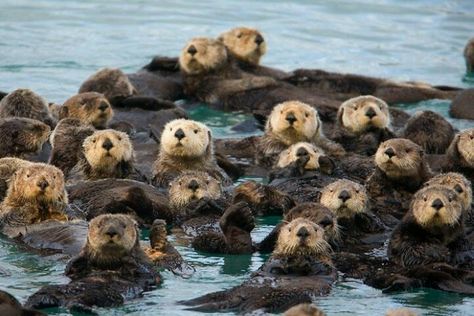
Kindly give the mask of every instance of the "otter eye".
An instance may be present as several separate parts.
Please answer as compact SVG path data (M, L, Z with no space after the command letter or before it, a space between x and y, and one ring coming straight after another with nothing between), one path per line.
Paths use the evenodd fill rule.
M194 132L196 135L198 133L198 129L195 129Z
M474 135L470 135L470 139L473 140L474 139Z
M120 137L118 137L118 141L122 141L122 138Z
M96 143L96 139L93 139L92 142L95 143Z
M283 114L283 111L280 111L281 114Z
M208 179L206 182L207 185L210 183Z
M242 38L243 34L242 36L242 33L239 33L237 36L237 38Z
M455 189L455 191L459 193L463 193L464 191L462 187L458 184L457 184L454 189Z
M290 228L289 226L288 231L291 232L291 227Z
M182 181L179 181L178 184L181 185L182 185Z
M309 117L309 113L307 111L305 114L306 119L307 118Z
M405 152L407 153L409 153L413 150L409 149L406 149Z
M319 224L320 226L325 227L326 227L332 224L332 220L331 222L329 219L326 219L322 220Z
M360 189L359 191L357 188L356 193L360 193Z
M427 197L425 196L423 196L423 200L426 202L427 201Z
M124 228L126 228L126 224L123 223L122 226L122 228L126 229Z
M170 126L170 131L172 131L172 128Z
M30 174L26 174L26 177L29 178L30 176Z

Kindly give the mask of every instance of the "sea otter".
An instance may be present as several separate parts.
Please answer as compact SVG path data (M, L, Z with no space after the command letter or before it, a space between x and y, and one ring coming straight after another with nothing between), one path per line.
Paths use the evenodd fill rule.
M47 125L37 120L17 117L13 117L9 118L0 118L0 157L24 157L25 155L35 153L40 151L47 140L50 132L50 127Z
M74 258L68 263L65 273L72 281L65 285L53 285L45 286L28 298L26 306L42 309L50 307L63 306L71 308L92 307L110 307L122 305L126 299L132 299L138 297L145 291L152 289L161 282L161 277L140 246L138 225L134 220L126 215L118 214L114 215L106 214L95 218L90 222L87 237L87 241L78 256Z
M326 314L313 304L305 303L291 307L282 315L287 316L326 316Z
M28 89L18 89L11 92L0 101L0 118L15 117L23 117L38 120L48 125L53 129L56 123L49 111L48 105L45 100L34 92Z
M30 309L24 308L18 300L10 294L4 291L0 291L0 315L11 316L47 316L42 312Z
M330 259L330 247L324 238L324 230L316 224L303 218L298 218L282 227L275 250L265 264L252 274L251 278L240 285L224 291L212 293L181 303L188 306L192 306L191 310L205 311L209 312L216 311L239 310L243 312L250 312L256 310L275 313L282 312L295 305L302 303L310 303L313 297L327 295L336 279L336 271Z
M185 171L189 170L204 171L221 181L225 187L233 183L228 175L217 165L214 154L212 136L211 132L207 126L201 123L195 121L183 119L177 119L166 124L161 135L161 145L159 154L154 166L153 177L152 183L159 187L167 187L174 178Z
M29 166L34 163L23 159L10 157L0 158L0 201L2 201L6 194L8 188L8 184L9 180L15 173L19 169L23 167Z
M465 60L467 73L471 73L474 72L474 38L471 38L467 43L464 50L464 55L463 53Z

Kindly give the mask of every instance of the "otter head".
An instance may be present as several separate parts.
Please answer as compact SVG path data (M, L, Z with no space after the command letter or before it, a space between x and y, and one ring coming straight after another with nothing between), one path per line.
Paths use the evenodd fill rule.
M113 263L113 261L120 261L121 258L130 254L134 248L139 247L139 232L137 222L127 215L119 214L104 214L94 218L90 221L87 239L87 246L92 258L101 263Z
M353 133L359 134L372 129L384 129L389 127L390 123L390 117L388 105L382 100L373 96L368 95L366 96L361 96L349 99L341 105L338 111L338 124Z
M189 158L199 158L211 156L213 151L212 144L212 137L211 132L207 126L201 123L195 121L184 119L177 119L165 124L161 138L161 146L160 150L167 155Z
M474 38L471 38L466 45L464 51L464 56L466 64L467 72L469 73L474 72Z
M305 303L294 306L286 311L283 315L284 316L326 316L326 314L313 304L312 304Z
M324 229L310 220L303 218L296 218L282 227L279 233L274 254L287 256L302 255L308 255L315 256L328 254L330 250L330 246L324 237Z
M221 34L218 39L223 42L231 54L240 60L254 65L258 65L261 57L266 53L266 43L261 33L256 29L244 27L238 27Z
M99 169L106 170L115 168L120 162L130 162L133 158L133 148L130 140L127 134L109 129L105 130L95 131L92 135L86 138L83 143L83 149L84 155L89 165L94 169Z
M220 182L205 172L195 171L189 171L182 174L176 178L170 183L169 196L171 206L176 209L187 205L192 201L204 198L217 199L221 196L222 190Z
M330 210L326 207L321 204L317 203L301 203L291 209L284 217L284 221L289 222L297 218L304 218L309 220L323 228L324 232L324 237L326 241L331 242L336 242L339 238L339 228L336 215Z
M267 121L265 129L265 133L270 133L274 135L285 144L289 146L298 142L312 142L312 140L318 138L321 134L321 123L317 111L312 107L304 103L297 101L286 101L274 107Z
M83 83L79 89L78 93L89 92L97 92L103 94L110 102L116 98L125 98L137 94L137 91L131 83L127 76L122 70L113 68L103 68L91 76Z
M355 182L345 179L341 179L330 184L321 191L320 203L328 208L335 213L338 218L352 218L355 214L366 212L368 205L368 196L365 187Z
M457 134L454 139L447 151L448 153L452 153L457 154L458 157L461 158L463 166L468 167L466 168L474 169L474 128L464 130Z
M416 221L421 226L427 228L450 226L457 224L461 220L463 208L461 199L456 192L445 187L441 186L429 186L418 191L413 197L411 204L411 210Z
M59 110L59 118L62 119L67 117L79 119L82 124L91 125L99 129L104 129L112 118L113 112L111 105L104 95L96 92L87 92L85 93L81 93L69 98Z
M407 308L398 308L394 309L391 309L386 312L385 316L418 316L418 314L414 311Z
M422 168L425 168L423 159L424 157L424 150L418 145L409 140L400 138L388 140L380 144L375 156L375 162L378 168L386 174L390 178L394 179L417 176Z
M17 156L27 153L34 153L39 151L47 140L51 131L51 127L37 120L25 118L19 118L15 117L13 118L0 119L0 128L2 131L3 135L2 139L8 144L8 143L12 144L9 150L12 150L12 155Z
M198 37L200 38L194 38L186 44L186 46L182 49L179 60L180 69L184 71L186 74L193 75L203 74L219 68L228 62L228 57L226 48L221 41L208 38Z
M327 174L331 174L335 167L334 162L330 158L326 156L323 150L310 143L304 142L298 142L280 153L279 158L277 163L277 167L284 168L299 159L307 158L307 162L304 167L307 170L320 170Z
M448 188L456 192L459 196L463 205L463 209L467 211L471 208L472 198L472 188L471 183L463 174L452 172L448 172L450 173L440 174L432 178L427 182L426 181L425 186L443 186Z
M34 310L24 309L17 299L8 293L0 290L0 315L11 316L44 316L47 314Z

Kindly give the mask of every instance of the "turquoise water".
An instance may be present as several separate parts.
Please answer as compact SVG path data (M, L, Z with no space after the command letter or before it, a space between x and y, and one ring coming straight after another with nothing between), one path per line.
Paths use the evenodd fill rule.
M314 1L164 1L140 0L121 3L106 0L82 1L46 0L2 0L0 4L0 90L8 91L21 87L31 88L52 102L61 103L76 92L81 82L99 68L107 66L119 67L130 73L137 70L156 54L176 56L188 38L200 35L214 36L234 26L243 25L253 26L262 30L268 42L268 52L262 63L288 70L299 67L314 67L335 71L357 73L403 80L417 80L464 87L474 87L474 79L465 77L462 50L468 38L474 35L474 1L398 1L394 0ZM259 254L248 256L205 256L185 246L177 246L183 256L197 268L191 279L185 280L164 272L164 286L119 309L99 311L101 315L192 315L175 305L176 301L237 285L264 262L265 257ZM318 299L317 303L330 315L382 315L387 308L398 306L409 306L426 315L473 315L474 299L441 292L420 290L415 292L387 295L353 280L338 282L329 297ZM8 274L0 277L0 288L8 290L22 301L44 284L67 282L62 275L65 263L26 254L9 241L0 239L0 268ZM218 137L236 136L229 126L245 119L246 115L218 113L201 107L193 111L193 117L208 123ZM403 106L410 112L427 108L446 114L450 102L436 100ZM258 242L269 232L278 218L260 219L253 236ZM458 128L473 127L472 122L452 120ZM58 314L68 314L64 311L53 310Z

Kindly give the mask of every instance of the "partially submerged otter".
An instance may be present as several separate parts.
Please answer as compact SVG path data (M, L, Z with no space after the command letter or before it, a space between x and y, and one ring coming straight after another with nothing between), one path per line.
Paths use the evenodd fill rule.
M151 289L161 282L161 278L144 252L140 247L138 225L134 220L125 215L114 215L106 214L95 218L90 222L87 237L87 241L79 255L71 260L66 268L65 274L73 280L67 285L53 285L45 286L28 298L26 306L42 309L50 307L63 306L71 308L104 307L110 307L122 305L126 299L132 299L140 296L143 292Z
M463 55L464 55L466 66L467 73L471 73L474 72L474 38L471 38L467 43L465 47Z
M11 316L45 316L47 315L39 311L24 308L18 300L10 294L4 291L0 291L0 315Z
M166 187L178 175L186 171L203 171L208 173L222 182L224 186L230 185L232 182L229 177L217 164L215 159L211 132L207 126L201 123L195 121L183 119L178 119L170 122L165 125L161 138L161 145L159 154L154 167L152 184L161 187Z
M238 310L242 312L248 312L258 310L275 313L284 311L290 307L302 303L310 303L315 296L327 295L336 279L336 271L330 259L330 247L324 238L324 231L321 227L306 219L298 218L285 225L281 230L276 247L268 261L243 284L224 291L212 293L181 303L192 307L192 310L205 311L215 311Z
M4 118L0 119L0 157L23 157L27 154L31 154L40 151L47 140L50 132L50 127L42 122L33 119L14 117L9 118Z

